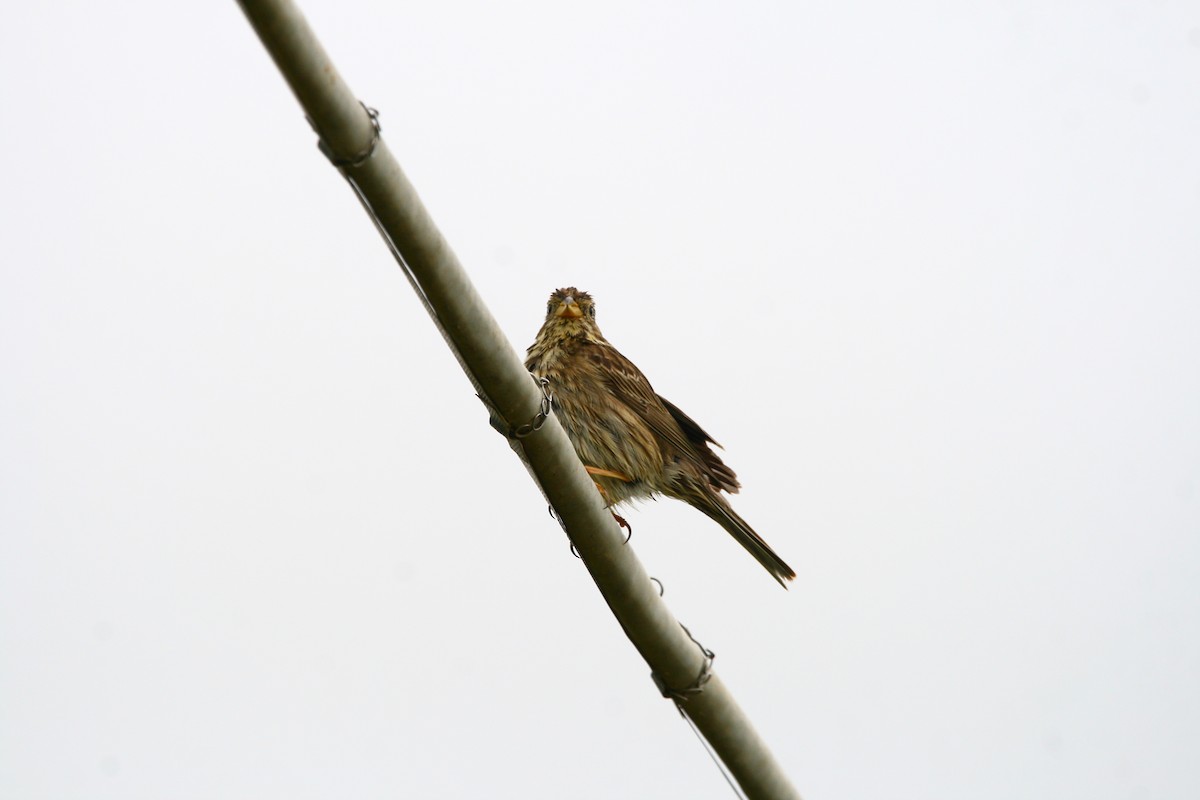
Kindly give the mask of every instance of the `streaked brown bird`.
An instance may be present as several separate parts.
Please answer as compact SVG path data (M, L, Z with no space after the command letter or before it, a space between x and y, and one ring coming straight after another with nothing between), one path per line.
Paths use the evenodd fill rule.
M582 462L610 506L659 494L684 501L719 523L784 586L796 574L731 507L720 492L737 493L740 485L735 474L708 445L721 446L692 419L667 400L657 395L643 373L604 338L595 320L595 304L589 294L569 286L551 294L544 322L527 354L526 367L536 376L548 379L553 396L553 408Z

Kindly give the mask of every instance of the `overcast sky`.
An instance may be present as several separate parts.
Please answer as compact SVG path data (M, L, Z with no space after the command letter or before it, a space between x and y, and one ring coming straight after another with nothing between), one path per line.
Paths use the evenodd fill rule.
M745 488L733 504L800 574L786 593L712 521L672 500L630 510L634 547L807 798L1194 798L1200 795L1200 5L1195 2L920 4L402 3L307 1L305 11L353 91L381 111L385 137L506 332L521 351L533 340L550 290L572 284L593 292L606 336L722 443ZM0 277L0 797L13 798L731 797L728 788L632 649L343 181L319 154L302 113L234 3L11 3L0 16L3 261Z

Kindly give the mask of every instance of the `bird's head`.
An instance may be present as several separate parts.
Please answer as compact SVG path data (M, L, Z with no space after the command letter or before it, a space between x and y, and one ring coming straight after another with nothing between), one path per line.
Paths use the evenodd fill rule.
M547 306L546 322L565 327L587 328L595 326L595 305L590 295L573 287L559 288L551 294Z

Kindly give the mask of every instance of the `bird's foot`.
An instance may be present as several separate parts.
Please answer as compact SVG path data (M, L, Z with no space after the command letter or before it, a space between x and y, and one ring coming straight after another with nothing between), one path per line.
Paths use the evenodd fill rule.
M620 472L592 466L585 465L585 470L591 475L613 478L628 483L633 482L632 478Z
M629 483L633 482L632 478L620 472L592 466L585 464L585 469L589 475L610 478ZM626 543L631 539L632 529L628 522L610 508L610 512L620 527L628 531ZM614 501L602 484L593 477L594 484L607 505L611 506Z

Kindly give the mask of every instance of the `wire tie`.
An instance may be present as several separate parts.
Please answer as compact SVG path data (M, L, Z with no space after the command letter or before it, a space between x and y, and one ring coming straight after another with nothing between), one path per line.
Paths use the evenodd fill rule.
M549 390L549 381L546 377L535 378L541 390L542 395L539 406L539 410L531 420L509 431L509 438L522 439L541 429L552 411L553 397Z
M689 699L702 693L704 687L712 677L715 653L699 643L686 627L680 622L680 626L691 640L699 647L705 658L700 671L695 680L689 685L680 689L675 689L668 687L662 677L656 673L651 673L652 680L665 698L672 699L678 705L685 703Z
M333 151L310 117L309 122L318 135L318 148L329 160L336 167L341 170L351 169L362 165L373 155L380 140L382 128L379 119L379 112L375 109L367 106L360 101L360 104L367 114L374 129L373 135L371 140L363 151L356 155L348 157L340 157Z

